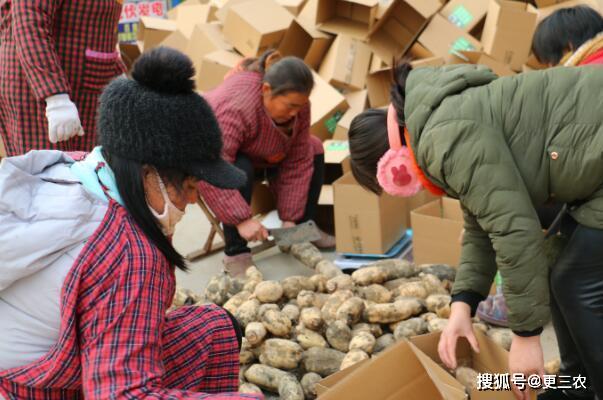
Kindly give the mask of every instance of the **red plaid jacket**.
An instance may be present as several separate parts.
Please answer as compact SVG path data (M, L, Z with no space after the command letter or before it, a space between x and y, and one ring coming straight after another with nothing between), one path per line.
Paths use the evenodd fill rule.
M223 158L230 162L234 162L238 153L246 154L257 167L278 167L278 174L270 185L276 198L279 215L282 221L298 221L303 216L313 169L314 155L322 152L322 145L318 139L310 135L310 104L303 108L298 115L291 137L287 137L276 127L264 109L261 92L262 78L260 73L244 71L233 74L214 90L206 93L205 97L213 109L219 122L223 136ZM250 207L238 191L218 189L202 181L200 185L201 195L221 222L231 225L236 225L252 217Z
M239 358L238 344L232 323L224 310L214 305L199 307L184 307L166 316L166 311L172 300L175 288L174 269L131 219L125 209L112 201L102 223L83 249L67 277L62 291L60 336L58 342L47 355L32 364L0 372L0 398L37 400L96 399L261 399L261 396L232 393L238 389Z
M121 11L121 0L0 0L0 132L9 156L23 154L32 149L51 149L91 151L96 144L96 127L95 121L98 98L103 87L112 79L126 70L116 53L117 27ZM67 93L77 106L85 135L54 145L48 141L48 126L45 114L45 98L58 93Z

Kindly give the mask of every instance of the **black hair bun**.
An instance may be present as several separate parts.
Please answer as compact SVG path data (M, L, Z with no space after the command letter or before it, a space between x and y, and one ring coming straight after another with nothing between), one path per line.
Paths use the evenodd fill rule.
M195 82L193 79L195 72L193 64L189 57L177 50L167 47L158 47L142 55L135 63L132 70L132 76L136 81L152 90L163 93L174 94L187 94L192 93L195 89Z

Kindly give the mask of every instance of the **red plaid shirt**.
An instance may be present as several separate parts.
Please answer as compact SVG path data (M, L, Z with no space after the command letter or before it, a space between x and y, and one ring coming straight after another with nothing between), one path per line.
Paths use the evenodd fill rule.
M98 99L102 89L111 79L126 71L116 52L118 22L120 17L122 1L114 0L0 0L0 131L8 156L23 154L32 149L53 149L90 151L96 144L96 126L95 121ZM45 115L45 97L66 92L77 106L85 135L54 145L48 140L48 124Z
M206 93L205 97L214 110L222 131L224 144L222 156L229 162L234 162L238 153L246 154L257 167L278 167L278 173L274 181L270 183L276 197L279 216L284 221L298 221L303 216L313 169L313 159L315 154L322 152L322 146L318 140L310 135L310 104L303 108L297 116L292 134L289 138L279 130L265 111L261 95L262 75L255 72L237 72L228 78L214 90ZM202 196L221 222L231 225L236 225L252 217L250 207L237 190L222 190L202 182L200 188Z
M95 233L88 241L67 277L62 291L60 336L58 342L47 355L32 364L0 372L0 395L10 399L152 399L261 399L261 396L232 393L238 389L239 356L237 339L230 320L225 311L218 306L184 307L166 316L166 311L172 300L175 288L174 269L131 219L125 209L112 201L105 217Z

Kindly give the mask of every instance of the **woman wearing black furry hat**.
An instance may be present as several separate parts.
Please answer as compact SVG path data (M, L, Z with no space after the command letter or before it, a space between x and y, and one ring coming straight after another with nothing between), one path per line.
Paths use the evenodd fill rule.
M39 151L4 159L0 165L0 342L0 398L13 399L135 399L149 398L192 399L257 399L263 396L237 394L241 330L229 312L215 305L182 307L167 314L175 292L175 268L186 269L182 256L172 247L170 237L187 204L196 202L199 179L220 187L235 189L245 184L244 174L220 158L221 144L219 126L208 104L194 90L192 62L176 50L160 48L143 55L134 67L132 79L120 78L109 84L101 97L98 124L101 145L80 160L60 151Z

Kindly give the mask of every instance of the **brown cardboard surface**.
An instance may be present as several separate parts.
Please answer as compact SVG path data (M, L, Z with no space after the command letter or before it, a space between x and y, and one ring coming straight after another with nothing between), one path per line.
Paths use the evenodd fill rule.
M190 57L194 64L197 75L196 79L201 79L199 73L203 59L208 54L220 50L231 51L233 50L232 46L227 42L221 30L220 25L213 23L196 25L186 48L185 53Z
M349 144L347 140L334 140L330 139L323 142L324 153L324 157L325 163L330 164L341 164L346 158L350 156Z
M316 8L316 23L318 28L324 31L337 34L345 34L364 41L372 29L376 19L378 8L378 0L318 0Z
M363 400L372 399L395 400L399 399L410 400L436 400L440 399L455 400L466 399L466 395L461 384L448 374L432 360L420 351L415 345L408 341L400 341L376 357L351 367L319 382L317 389L320 400Z
M367 87L369 103L372 108L378 108L389 104L390 100L389 96L391 84L391 68L385 68L372 73L367 76Z
M445 63L445 59L442 57L430 57L428 58L427 58L415 60L410 63L414 70L415 69L416 69L424 67L436 67L443 66Z
M319 75L332 85L338 88L350 90L360 90L364 88L372 54L371 49L368 45L355 38L344 34L341 34L337 36L326 55L319 70Z
M335 131L337 123L341 118L349 106L344 96L320 77L317 73L313 72L314 81L315 83L314 88L310 96L311 108L311 125L310 132L322 140L330 139Z
M316 70L318 69L333 40L333 37L314 28L311 24L304 20L300 19L295 19L285 34L278 49L283 56L295 56L304 60L308 66Z
M457 342L457 360L465 360L469 362L468 366L481 373L503 374L508 373L508 352L494 342L482 332L475 331L480 353L474 353L467 340L463 338ZM410 340L420 351L439 365L444 367L438 353L437 348L441 333L434 333L412 337ZM471 400L513 400L514 397L511 391L484 391L472 390L470 393Z
M260 55L265 51L271 48L277 48L290 25L293 20L293 15L273 0L252 0L233 5L228 10L223 29L224 35L237 51L247 57L255 57Z
M337 251L361 254L382 254L388 251L402 236L405 231L410 225L410 210L431 201L433 197L424 191L413 197L409 198L394 197L384 193L379 196L364 189L357 183L352 174L348 173L334 182L336 241Z
M321 205L333 205L334 203L333 190L333 186L331 185L323 185L319 196L318 204Z
M202 4L188 2L179 5L171 10L169 15L171 19L176 22L179 30L183 33L185 37L190 38L196 25L200 23L205 23L209 21L211 10L211 6Z
M485 0L452 0L441 10L440 14L464 31L468 33L472 31L485 18L488 8L488 2Z
M216 18L223 24L225 23L226 17L230 8L233 6L250 0L222 0L220 4L218 4L218 9L215 13Z
M197 89L202 92L211 90L223 82L224 77L242 58L241 56L233 52L222 50L217 50L204 56L196 76Z
M300 13L304 6L306 2L306 0L277 0L277 1L280 5L284 7L291 13L295 16L296 16Z
M516 74L509 66L482 52L474 52L462 51L455 54L451 54L448 59L449 63L454 64L460 64L467 63L487 66L495 73L499 76L511 76Z
M411 219L413 230L413 256L416 264L447 264L453 266L458 266L461 252L461 246L459 242L460 235L463 228L463 218L459 202L454 199L443 197L411 211Z
M160 18L146 17L141 17L138 27L137 38L140 43L140 46L143 51L148 51L153 48L156 47L172 33L177 30L177 25L175 21Z
M337 124L333 139L338 140L348 140L348 133L351 122L355 116L359 114L366 109L368 98L368 90L349 92L345 97L350 107L341 118Z
M298 19L302 20L312 26L316 26L316 19L318 3L318 0L308 0L298 15Z
M566 2L569 0L535 0L536 5L538 8L542 8L551 6Z
M408 51L407 55L413 59L423 59L435 57L435 55L424 47L421 43L417 42L416 41Z
M445 57L452 52L464 50L477 51L481 50L481 43L476 39L459 28L437 13L419 37L418 40L422 45L434 55Z
M164 39L159 45L176 49L182 52L184 52L187 50L189 39L180 29L173 32Z
M256 181L253 186L252 197L250 207L251 207L252 215L264 215L268 213L276 208L276 203L271 191L267 184L263 182Z
M119 49L122 61L124 62L126 66L128 71L130 71L133 64L140 56L142 52L141 48L139 46L140 42L135 43L119 43Z
M482 43L485 52L494 58L510 66L514 71L520 71L523 65L529 57L532 39L537 23L537 10L532 6L528 4L515 1L505 0L490 0L487 16L482 35Z
M440 4L437 0L421 0L421 2L413 1L397 1L388 10L383 17L379 20L370 36L369 43L375 54L387 64L391 65L393 59L397 58L407 51L426 24L433 13L435 13ZM431 5L432 14L424 12L431 10L424 7Z

